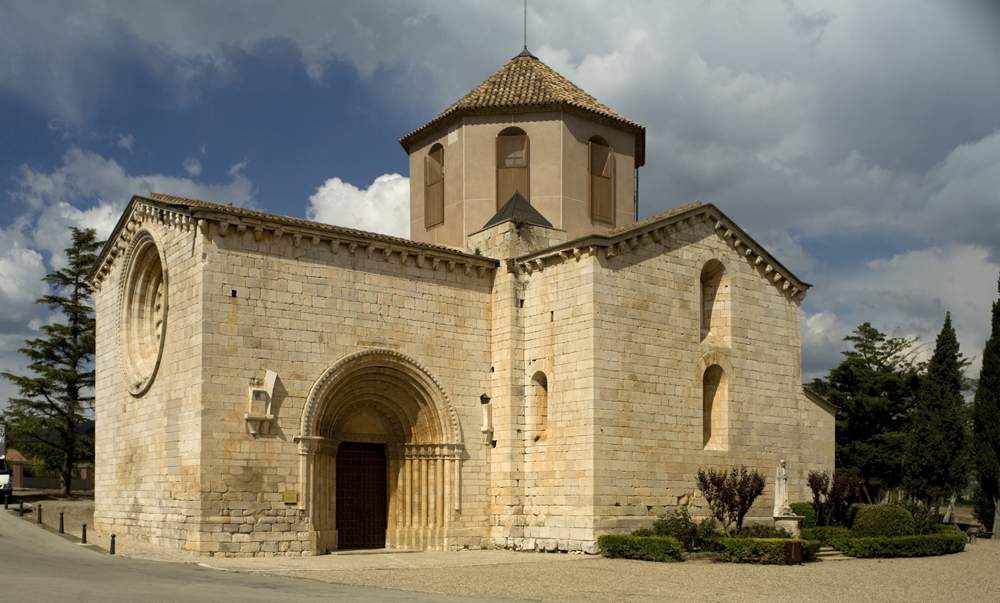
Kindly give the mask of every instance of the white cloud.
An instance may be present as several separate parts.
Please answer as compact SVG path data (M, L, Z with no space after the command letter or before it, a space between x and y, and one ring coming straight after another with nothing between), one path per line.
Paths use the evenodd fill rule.
M328 179L310 198L306 214L309 219L331 224L402 237L409 237L409 179L398 174L386 174L376 178L367 189L360 189L336 177Z
M828 273L808 295L807 304L819 310L807 315L802 326L804 369L810 376L825 372L839 360L839 351L846 348L841 339L866 320L884 332L899 336L918 336L930 351L943 323L945 312L950 312L964 354L974 360L969 374L977 374L981 359L982 348L989 334L991 305L997 294L996 285L1000 269L1000 262L992 260L988 248L976 245L954 245L913 250L868 262L863 268L852 267L837 273Z
M182 163L182 167L187 174L192 177L196 177L200 175L202 171L202 164L197 158L186 158Z
M35 315L34 301L43 294L45 289L42 279L46 273L42 255L28 246L29 241L25 238L22 231L24 225L23 221L19 221L0 231L0 305L3 309L3 315L0 319L0 329L5 329L13 325L26 323L30 317Z
M129 174L119 163L93 152L72 148L66 153L60 166L49 172L40 171L27 166L21 166L15 197L27 203L33 210L33 247L51 254L53 265L60 266L64 260L63 251L70 241L69 226L96 228L100 239L108 236L127 202L133 194L145 194L151 192L165 192L181 196L229 202L244 205L251 203L256 192L253 184L241 169L230 171L230 182L206 183L191 179L159 174Z
M135 141L135 137L130 133L128 134L119 134L117 141L117 146L131 153L133 149Z

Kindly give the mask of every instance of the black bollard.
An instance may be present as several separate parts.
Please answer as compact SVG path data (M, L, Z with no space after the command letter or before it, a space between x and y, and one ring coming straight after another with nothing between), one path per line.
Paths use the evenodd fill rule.
M9 494L5 494L4 499L4 510L8 510L9 506Z
M60 534L64 534L64 512L60 512L59 515L59 532Z
M85 524L82 524L82 538L81 540L83 544L87 544L87 524L83 523Z
M36 508L37 514L36 519L36 523L38 524L42 524L42 505L39 503Z
M116 536L115 534L111 534L110 546L109 553L111 555L115 555L116 543Z
M23 517L24 513L24 503L23 499L19 499L19 517Z

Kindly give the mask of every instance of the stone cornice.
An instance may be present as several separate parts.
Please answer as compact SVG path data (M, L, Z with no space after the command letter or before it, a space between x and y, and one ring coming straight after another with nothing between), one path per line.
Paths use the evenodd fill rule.
M133 197L101 253L91 279L98 289L102 281L141 224L150 220L168 227L189 231L196 226L202 235L225 237L235 233L241 235L247 231L252 232L256 240L289 238L295 247L310 245L324 245L334 254L352 255L359 253L386 261L394 260L403 265L413 264L419 268L454 271L459 268L466 276L480 276L499 267L499 262L491 258L466 253L440 246L414 242L406 239L249 210L197 201L156 195L149 197Z
M573 259L578 261L581 257L602 254L609 259L618 256L626 256L639 247L650 245L662 245L674 235L698 222L707 222L718 236L727 242L729 246L754 267L759 274L791 300L801 301L811 285L799 279L716 207L710 204L698 204L668 214L659 219L650 219L625 230L609 234L596 234L570 241L533 253L507 260L507 271L528 274L543 270L546 266Z
M803 384L802 390L805 397L831 414L835 416L839 407L816 392L810 387L810 386Z

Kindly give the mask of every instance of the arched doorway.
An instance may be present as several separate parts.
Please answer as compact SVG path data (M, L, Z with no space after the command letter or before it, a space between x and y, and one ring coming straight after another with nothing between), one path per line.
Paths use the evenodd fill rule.
M307 400L299 437L303 502L312 523L316 553L345 548L406 548L439 549L446 547L450 527L454 525L460 508L460 461L464 449L458 419L439 383L421 366L404 355L388 350L369 350L346 357L327 369L314 385Z

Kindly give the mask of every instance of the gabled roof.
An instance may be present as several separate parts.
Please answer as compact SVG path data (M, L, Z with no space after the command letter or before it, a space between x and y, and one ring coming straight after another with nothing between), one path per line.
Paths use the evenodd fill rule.
M641 125L624 117L611 109L558 73L526 50L515 57L428 123L404 136L399 142L408 153L413 143L427 132L464 115L482 115L507 114L551 110L571 110L636 134L636 166L644 165L645 130Z
M510 198L482 228L483 230L507 221L513 222L517 225L532 225L553 228L552 224L540 213L530 203L525 197L516 191Z
M189 223L211 221L226 225L285 233L300 237L305 236L327 241L335 240L348 245L354 243L364 248L397 249L406 249L418 254L432 255L465 265L492 267L499 265L497 260L460 251L450 247L413 241L409 239L333 225L236 206L158 193L133 196L105 244L96 263L90 279L97 280L109 259L125 247L118 240L120 234L127 224L135 206L139 204L170 210Z
M765 278L791 299L801 301L811 285L797 277L713 204L693 203L651 216L638 222L605 234L596 233L507 260L508 270L530 272L543 269L549 263L556 263L588 253L593 255L599 250L608 258L626 254L639 246L651 243L659 243L679 229L688 227L695 221L701 220L709 222L716 234L725 240Z

